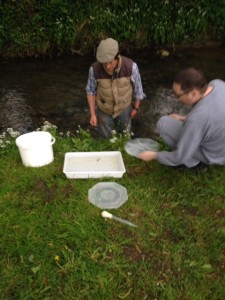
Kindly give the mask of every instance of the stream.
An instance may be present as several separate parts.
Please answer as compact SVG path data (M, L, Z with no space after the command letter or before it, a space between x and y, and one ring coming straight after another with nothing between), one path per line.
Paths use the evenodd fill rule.
M89 110L86 98L85 88L88 74L88 70L91 64L96 60L94 56L75 56L40 59L0 60L0 133L4 131L8 128L12 128L23 133L34 130L41 126L45 120L57 126L59 130L64 132L68 131L75 132L78 125L85 129L95 130L89 124ZM175 74L184 68L192 66L198 67L202 69L206 75L208 81L217 78L225 80L225 52L223 47L207 47L209 48L185 49L168 50L169 56L165 57L154 51L143 50L127 56L133 59L138 65L141 74L143 87L145 93L147 97L142 103L140 111L137 117L133 120L132 129L135 136L144 137L149 137L155 134L155 129L156 123L159 117L173 112L182 113L186 113L188 109L179 104L173 97L172 88L172 84Z

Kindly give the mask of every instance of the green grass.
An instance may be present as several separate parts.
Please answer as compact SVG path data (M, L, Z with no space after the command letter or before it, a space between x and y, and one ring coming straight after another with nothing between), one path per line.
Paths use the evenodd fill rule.
M173 170L156 162L146 163L130 156L124 152L122 137L114 145L108 141L93 139L83 131L81 137L61 137L56 133L56 143L53 147L55 160L51 164L38 168L23 167L17 146L11 145L7 150L3 148L0 158L0 267L0 300L28 299L65 300L79 299L92 300L138 299L223 300L225 295L225 226L224 183L225 167L210 166L209 172L196 174L190 172ZM122 178L84 179L67 179L62 171L65 152L82 151L121 150L127 171ZM101 216L101 210L88 202L88 190L97 183L104 181L114 181L126 187L128 192L128 201L118 209L109 211L136 224L137 228L128 227L113 220L104 220Z

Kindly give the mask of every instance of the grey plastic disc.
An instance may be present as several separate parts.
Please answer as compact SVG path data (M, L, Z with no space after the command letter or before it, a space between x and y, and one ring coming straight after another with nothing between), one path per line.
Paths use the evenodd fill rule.
M137 138L135 139L134 139L127 141L124 148L127 153L133 156L138 157L141 152L148 151L158 151L159 147L159 144L155 141L151 139L145 138Z
M102 183L98 183L88 191L88 198L89 202L93 204L102 209L112 209L120 207L123 204L128 200L127 189L121 185L114 182L100 182Z

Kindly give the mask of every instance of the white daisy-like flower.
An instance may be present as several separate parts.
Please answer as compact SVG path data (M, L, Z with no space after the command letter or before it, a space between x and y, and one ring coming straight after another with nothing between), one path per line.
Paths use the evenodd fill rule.
M12 138L15 138L19 136L20 134L20 132L16 131L14 131L10 134Z
M110 140L111 143L117 143L115 142L119 139L116 137L112 137Z

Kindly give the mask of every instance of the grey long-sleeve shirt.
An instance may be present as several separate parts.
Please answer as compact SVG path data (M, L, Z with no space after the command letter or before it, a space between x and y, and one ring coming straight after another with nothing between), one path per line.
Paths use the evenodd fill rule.
M162 164L173 166L183 164L191 158L195 156L196 153L200 151L202 157L204 157L204 162L208 164L225 164L225 82L217 79L210 82L209 85L213 86L213 90L206 96L192 107L192 109L188 114L183 126L177 146L175 150L170 152L164 151L159 152L157 159Z

